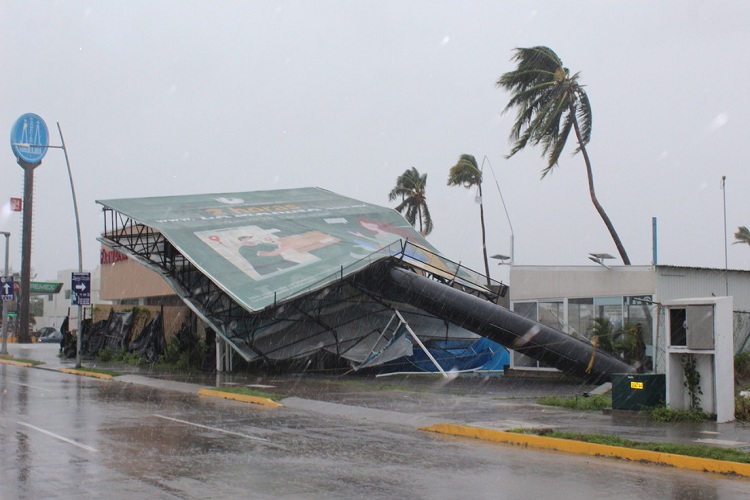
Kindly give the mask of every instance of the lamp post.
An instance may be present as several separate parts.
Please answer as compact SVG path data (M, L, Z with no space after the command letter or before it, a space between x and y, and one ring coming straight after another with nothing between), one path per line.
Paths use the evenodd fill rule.
M56 122L61 141L59 148L63 150L70 184L73 202L76 226L77 233L78 255L78 272L82 274L82 249L80 223L77 201L72 174L67 151L59 122ZM82 353L82 311L83 307L79 301L78 306L77 329L76 354L76 368L80 368L82 363L81 361ZM48 146L54 148L58 146Z
M8 302L3 300L2 315L2 347L0 351L0 354L8 354L7 347L8 317ZM0 231L0 232L5 238L5 251L4 272L4 276L8 276L9 270L9 242L10 232Z
M514 264L514 233L511 221L504 198L500 189L499 183L495 175L494 170L489 159L485 156L482 163L486 160L490 167L498 191L509 226L510 232L510 255L505 259L501 259L500 264L506 264L506 263L510 265ZM509 262L505 262L506 259Z

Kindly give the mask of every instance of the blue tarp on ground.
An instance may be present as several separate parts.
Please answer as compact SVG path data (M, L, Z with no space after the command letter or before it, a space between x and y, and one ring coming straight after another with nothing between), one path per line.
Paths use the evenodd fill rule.
M486 338L481 337L475 340L432 340L426 346L430 354L440 365L445 372L453 371L503 371L505 367L510 364L510 358L509 351L502 346ZM380 373L405 372L437 372L438 370L423 350L415 348L412 356L393 361L385 364Z

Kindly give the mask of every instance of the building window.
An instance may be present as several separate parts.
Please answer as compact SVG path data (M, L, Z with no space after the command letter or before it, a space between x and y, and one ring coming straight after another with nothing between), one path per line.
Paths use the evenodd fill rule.
M562 330L564 325L563 306L563 301L542 301L538 302L517 302L513 304L513 311L522 316L559 330ZM512 366L515 368L534 368L547 367L549 366L516 351L512 351Z
M518 314L528 319L532 320L537 321L537 302L517 302L513 304L513 311Z
M568 333L576 337L590 339L594 316L594 298L578 298L568 300Z
M623 296L617 296L615 297L594 297L594 305L596 318L603 318L608 319L616 331L623 327Z
M565 330L565 319L564 314L563 301L552 301L544 302L540 301L538 304L538 321L543 324L552 328L563 331Z

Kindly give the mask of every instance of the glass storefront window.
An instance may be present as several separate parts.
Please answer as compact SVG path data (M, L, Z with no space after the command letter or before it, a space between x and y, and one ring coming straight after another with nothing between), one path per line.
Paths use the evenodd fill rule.
M594 311L593 298L568 299L568 333L574 336L588 339L591 335L591 329L593 325L594 315Z
M538 302L538 321L543 324L552 328L563 331L565 328L563 301L552 301L548 302Z
M621 329L623 326L623 299L621 295L616 297L594 297L594 303L595 313L597 318L605 318L609 320L613 326L615 330Z
M537 319L537 302L517 302L513 304L513 311L518 314L526 318L536 321Z

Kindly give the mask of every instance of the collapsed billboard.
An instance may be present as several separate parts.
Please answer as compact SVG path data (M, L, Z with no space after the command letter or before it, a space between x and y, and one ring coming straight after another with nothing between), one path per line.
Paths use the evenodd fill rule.
M377 260L398 255L428 272L464 282L468 286L483 288L480 278L446 259L399 214L393 210L346 197L318 188L108 200L96 201L101 205L157 231L202 272L248 311L257 311L326 286L332 282L357 272Z
M488 279L445 258L395 211L316 188L109 200L98 201L105 213L105 231L98 240L159 272L187 305L211 327L221 340L248 361L311 360L316 353L328 353L349 361L354 369L377 364L411 353L412 340L428 353L427 339L441 341L482 336L569 373L596 381L632 368L583 341L508 311L496 303L501 286L484 286Z

